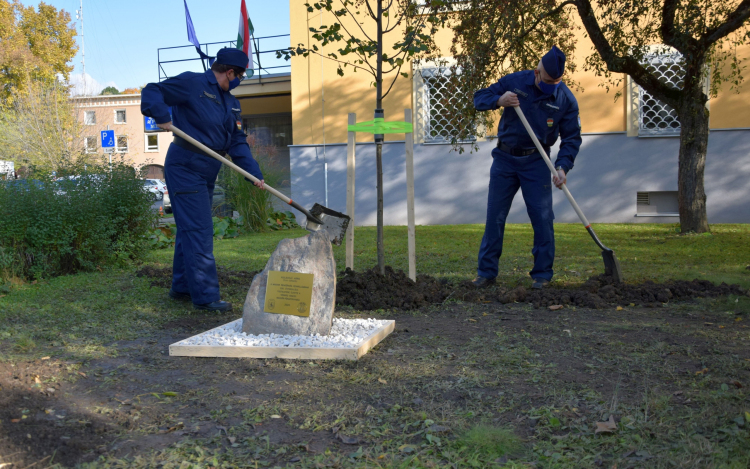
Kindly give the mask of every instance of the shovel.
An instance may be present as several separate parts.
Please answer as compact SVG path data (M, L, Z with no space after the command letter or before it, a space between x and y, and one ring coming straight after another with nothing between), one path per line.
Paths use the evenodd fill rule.
M605 267L605 275L613 277L614 283L619 283L623 282L623 277L619 262L613 250L607 247L600 241L580 208L569 191L566 185L562 184L562 189L586 229L594 241L602 251L602 256ZM532 140L553 175L558 175L548 156L530 126L521 108L517 106L514 108Z
M351 218L342 213L335 211L316 203L309 211L282 193L268 185L264 183L264 188L272 194L302 213L307 217L305 228L311 232L323 232L333 244L340 245L344 237ZM259 182L258 179L229 160L223 157L174 126L173 124L170 130L176 135L187 141L207 155L219 161L253 182Z

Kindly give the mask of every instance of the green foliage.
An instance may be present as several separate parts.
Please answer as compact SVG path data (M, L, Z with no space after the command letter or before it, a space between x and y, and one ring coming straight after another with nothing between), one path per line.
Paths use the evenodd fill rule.
M120 91L116 88L113 86L107 86L101 91L100 95L119 95Z
M301 227L297 224L295 215L289 211L285 211L283 212L272 212L266 223L268 227L272 230L280 230L297 228Z
M91 164L65 167L65 174L72 175L55 180L48 174L35 174L36 178L0 183L0 261L0 278L42 278L82 271L101 270L105 266L122 265L133 259L139 259L147 250L147 240L143 235L155 219L150 197L143 189L142 181L137 179L133 168L124 164L114 164L111 169Z
M244 225L244 220L241 216L237 219L229 217L213 217L213 229L214 227L213 235L215 239L235 238L240 235L242 226Z

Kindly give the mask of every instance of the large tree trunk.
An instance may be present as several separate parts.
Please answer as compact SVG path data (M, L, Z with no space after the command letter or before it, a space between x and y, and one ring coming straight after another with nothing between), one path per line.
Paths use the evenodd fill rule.
M698 91L694 93L689 93L677 110L681 126L678 179L678 195L681 232L686 233L691 232L700 233L709 232L706 205L706 196L704 188L704 176L708 139L708 133L709 113L701 97L702 93Z

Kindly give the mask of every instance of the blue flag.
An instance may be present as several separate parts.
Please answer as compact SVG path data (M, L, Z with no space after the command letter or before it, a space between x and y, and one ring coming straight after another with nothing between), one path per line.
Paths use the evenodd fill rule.
M187 31L188 39L195 47L202 60L203 59L209 59L209 65L213 64L213 58L203 53L200 47L200 44L197 38L192 21L187 5L186 0L184 0L185 12L187 27Z

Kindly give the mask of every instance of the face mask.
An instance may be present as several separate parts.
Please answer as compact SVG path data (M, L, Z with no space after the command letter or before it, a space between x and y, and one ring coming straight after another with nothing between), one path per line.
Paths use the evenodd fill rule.
M548 84L540 80L538 84L539 89L545 94L548 95L552 95L558 87L559 87L560 83L554 84L555 85L549 84Z
M241 81L239 78L235 77L233 80L229 81L229 90L231 90L235 88L239 85Z

